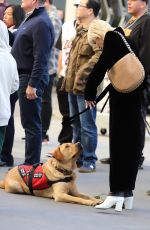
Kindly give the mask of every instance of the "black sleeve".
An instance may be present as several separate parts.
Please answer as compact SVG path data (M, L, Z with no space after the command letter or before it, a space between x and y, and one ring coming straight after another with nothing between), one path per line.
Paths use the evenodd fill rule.
M9 44L12 48L13 42L14 44L15 33L13 33L8 30L9 36Z
M58 39L55 46L57 49L62 50L62 43L61 39L62 35L62 31L61 31Z
M128 53L129 53L129 51L124 43L122 39L118 34L113 31L109 31L111 32L107 32L107 33L104 40L104 44L103 51L98 61L93 70L89 76L86 86L85 91L85 100L91 101L95 100L97 92L97 88L98 86L102 81L104 77L106 72L121 58Z
M140 39L141 43L140 41L139 53L139 57L143 64L146 71L146 74L147 72L150 76L150 16L145 22L142 27L142 30Z
M40 22L39 22L37 27L36 28L35 27L32 35L33 39L33 59L34 59L31 77L30 77L28 85L33 86L31 87L37 88L37 86L41 80L43 76L47 76L48 65L49 55L52 47L54 43L54 32L51 26L47 25L44 20Z

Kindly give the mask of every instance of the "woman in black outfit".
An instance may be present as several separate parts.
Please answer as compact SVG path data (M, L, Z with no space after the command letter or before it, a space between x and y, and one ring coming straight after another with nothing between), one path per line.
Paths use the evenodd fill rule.
M138 170L138 167L141 149L141 123L144 123L141 110L141 105L142 103L141 98L144 82L142 85L132 92L128 93L121 93L115 90L111 84L109 91L110 97L110 135L110 175L109 179L110 181L110 192L105 201L101 204L96 206L96 208L101 209L106 209L111 207L115 205L115 211L121 211L124 202L126 209L132 209L133 203L133 195L132 191L135 187L135 183ZM119 34L114 31L107 32L104 40L104 44L103 51L100 57L98 62L89 77L86 87L85 94L85 98L87 105L91 107L94 106L94 102L96 97L97 87L103 79L107 70L109 70L115 63L129 52L128 48L127 48ZM124 35L123 29L119 28L115 30L117 30ZM128 41L133 49L133 44L129 41Z

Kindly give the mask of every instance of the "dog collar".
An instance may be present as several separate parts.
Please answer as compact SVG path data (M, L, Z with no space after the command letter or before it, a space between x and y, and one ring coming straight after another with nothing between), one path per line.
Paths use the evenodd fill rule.
M65 175L71 175L72 173L73 172L62 168L57 168L56 166L56 170L60 172Z
M73 172L62 168L55 167L57 168L55 169L65 175L71 175L72 173ZM49 155L50 158L55 158L50 152Z

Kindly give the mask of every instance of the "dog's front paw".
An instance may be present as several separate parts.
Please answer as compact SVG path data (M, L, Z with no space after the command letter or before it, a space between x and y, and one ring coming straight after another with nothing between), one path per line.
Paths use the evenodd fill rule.
M92 198L94 199L89 200L87 205L92 206L96 206L94 205L100 204L104 201L100 199L96 199Z
M102 199L98 199L94 198L93 202L94 204L92 205L96 206L95 205L103 203L103 200Z

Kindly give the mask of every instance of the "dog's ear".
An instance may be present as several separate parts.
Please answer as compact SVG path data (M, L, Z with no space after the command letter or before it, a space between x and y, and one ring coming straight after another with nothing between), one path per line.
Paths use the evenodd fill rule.
M64 158L63 154L61 152L59 146L58 148L52 151L52 153L53 157L57 159L58 161L62 161Z

